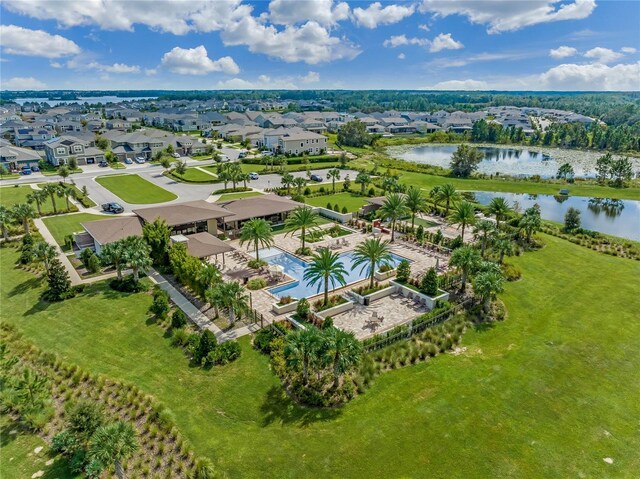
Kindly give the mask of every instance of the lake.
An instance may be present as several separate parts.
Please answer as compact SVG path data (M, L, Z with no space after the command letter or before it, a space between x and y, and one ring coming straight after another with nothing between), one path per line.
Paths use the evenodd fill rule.
M596 160L605 153L601 152L563 149L555 148L537 148L501 146L477 146L478 150L485 155L478 168L479 173L520 177L538 175L543 178L555 177L560 164L568 163L573 167L576 177L594 177ZM455 144L428 144L430 145L410 146L406 145L387 148L387 153L391 156L406 161L427 164L449 168L452 155L457 149L459 145ZM640 171L640 163L638 159L632 158L632 162L635 171Z
M27 102L47 102L52 108L64 103L77 103L81 104L86 102L91 104L100 103L106 104L110 102L115 103L126 101L136 101L141 100L156 99L156 97L127 97L105 96L99 97L80 97L76 100L50 100L47 98L18 98L11 100L20 105L22 105Z
M479 204L487 205L494 197L503 197L508 200L512 207L516 202L522 212L537 203L540 207L542 218L564 224L564 216L569 207L577 208L581 213L581 224L583 228L623 238L640 241L640 201L596 198L575 196L533 195L523 194L484 192L474 192L475 199Z

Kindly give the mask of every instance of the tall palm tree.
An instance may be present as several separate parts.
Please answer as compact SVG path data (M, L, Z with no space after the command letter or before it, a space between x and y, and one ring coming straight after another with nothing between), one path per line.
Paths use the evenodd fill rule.
M494 222L484 219L477 221L474 227L474 235L476 239L481 239L481 256L484 257L489 237L495 231L495 227Z
M466 225L473 225L476 221L475 210L472 204L466 201L463 201L455 206L454 210L449 218L450 223L455 224L459 224L461 229L461 235L463 241Z
M287 189L287 193L289 196L290 192L291 186L293 186L295 178L290 172L285 172L281 177L281 184Z
M341 173L339 169L335 168L331 169L327 172L327 179L331 179L332 181L332 191L335 195L335 182L340 179Z
M240 233L240 243L241 247L245 243L253 243L255 250L256 260L259 260L259 246L265 247L269 247L273 245L273 234L271 225L265 219L254 218L244 223Z
M530 243L532 235L541 228L542 223L541 219L540 210L534 206L525 210L524 214L521 218L519 222L519 228L525 232L526 238L527 243Z
M503 289L504 278L501 273L499 273L492 271L484 272L477 275L473 285L474 293L481 297L483 301L483 308L485 312L489 311L491 300L496 294L502 292L504 288Z
M90 457L105 465L114 464L116 474L118 478L124 479L124 469L121 462L137 450L138 446L134 429L129 423L119 421L114 423L99 427L94 433L91 438L89 446L89 453Z
M47 196L47 192L41 189L39 190L35 190L30 193L26 196L27 203L35 203L38 215L38 216L42 216L42 205L44 201L46 201Z
M449 213L450 206L456 202L460 197L460 195L453 184L448 183L441 186L438 192L438 200L445 203L445 217L448 217Z
M70 211L70 198L75 198L76 196L76 190L70 185L62 184L59 188L59 194L60 194L65 197L67 211Z
M216 284L223 280L220 271L214 264L208 263L203 265L197 275L198 293L201 298L206 298L206 292L212 287Z
M495 216L496 220L496 228L499 229L500 223L501 220L505 219L511 210L511 208L507 200L503 197L494 197L491 201L487 208L487 212Z
M383 241L379 238L372 239L370 238L358 244L354 251L353 262L354 267L363 265L362 271L368 267L367 271L370 279L370 287L372 288L374 284L374 272L383 265L389 264L392 259L389 246L389 242Z
M481 258L476 249L475 249L470 246L463 246L453 251L450 261L450 265L455 267L460 271L462 276L461 281L461 290L465 291L466 287L466 283L469 276L480 264Z
M33 252L34 257L37 261L42 263L45 267L47 274L49 273L50 265L52 260L57 256L57 252L54 246L51 245L45 241L39 241L34 245Z
M411 227L413 231L415 223L415 218L417 213L423 211L426 207L426 200L420 188L412 186L407 191L405 197L405 202L407 207L411 213Z
M206 290L205 297L206 301L214 308L215 316L216 318L219 317L219 309L225 307L225 299L224 283L218 283Z
M100 256L104 263L109 264L113 264L116 270L118 280L122 280L122 268L126 261L125 255L127 250L127 246L124 239L106 244L101 249Z
M285 234L293 234L298 231L301 231L301 248L303 252L305 249L305 245L306 233L318 228L319 220L319 216L309 207L299 207L289 214L285 222L285 228L289 231Z
M346 284L345 276L348 274L338 254L333 252L327 248L321 248L318 252L312 256L310 265L305 271L303 278L309 286L314 286L320 282L324 282L324 299L323 304L327 306L328 302L329 283L335 288L337 283L343 286Z
M397 221L409 214L409 210L406 205L404 196L399 193L392 193L387 195L381 207L379 208L378 213L381 218L385 218L391 221L392 225L391 230L391 242L394 242L395 236L395 226Z
M504 256L507 255L511 255L513 252L513 243L509 237L503 236L498 236L494 241L492 246L495 252L499 254L499 264L503 264Z
M134 282L138 283L140 270L143 272L152 266L152 262L150 254L151 249L141 236L130 236L125 239L125 253L124 258L126 262L132 269Z
M440 197L441 186L440 185L436 185L431 188L431 189L429 193L429 196L433 202L434 206L437 212L437 209L441 200Z
M356 184L360 184L361 186L361 193L364 194L364 191L367 185L371 183L371 178L367 173L361 172L356 176L355 181Z
M337 328L333 327L326 331L325 340L325 353L332 366L334 377L334 387L339 387L339 378L350 369L359 363L362 355L362 344L357 340L352 332L347 332Z
M245 290L240 284L239 282L233 281L234 282L221 283L221 292L224 298L222 305L227 311L229 315L229 321L234 324L237 315L240 319L244 313L248 314L249 310L248 296L246 295Z
M322 345L322 339L316 327L308 327L302 330L296 330L288 334L285 339L286 342L284 352L286 362L292 367L302 371L303 384L308 384L309 370L313 363L317 361Z
M33 208L30 204L26 203L22 203L14 205L11 211L12 216L15 221L22 223L24 229L26 234L30 234L30 229L29 220L35 217L35 212Z
M297 195L301 195L302 191L302 187L303 189L307 184L307 180L303 177L295 177L293 180L292 185L296 187L296 189Z
M58 185L54 183L48 183L43 187L43 191L45 191L49 196L51 200L54 213L55 214L57 214L57 208L55 200L55 196L57 196L59 192L59 185Z
M13 218L11 212L4 206L0 204L0 227L2 230L2 235L5 241L9 240L8 230L8 226L13 222Z

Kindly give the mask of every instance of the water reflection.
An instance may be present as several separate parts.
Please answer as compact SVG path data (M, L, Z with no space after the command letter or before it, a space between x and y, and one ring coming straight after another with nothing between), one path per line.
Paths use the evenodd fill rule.
M623 201L618 199L602 198L590 198L588 204L588 209L597 214L602 212L609 217L615 217L620 216L625 205Z

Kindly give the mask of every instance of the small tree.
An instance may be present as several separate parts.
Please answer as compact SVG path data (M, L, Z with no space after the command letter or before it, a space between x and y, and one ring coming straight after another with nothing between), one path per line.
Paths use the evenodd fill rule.
M581 227L581 223L580 212L577 208L570 207L567 211L564 218L564 228L566 232L572 232Z
M299 300L296 309L296 315L299 320L305 321L308 319L311 309L308 301L305 297Z
M64 165L63 165L58 168L57 173L59 176L63 178L63 182L66 182L66 178L70 176L70 170L68 166Z
M197 345L194 352L193 357L194 361L198 364L202 364L202 361L206 358L208 354L216 348L217 344L217 340L213 332L206 328L201 334Z
M396 278L399 282L403 282L403 283L408 281L411 273L411 268L410 263L406 260L402 260L398 265L397 269Z
M438 290L439 282L436 269L432 267L423 276L421 281L420 290L425 294L432 297L436 296L438 294Z
M46 299L53 301L58 301L64 299L65 295L71 290L71 281L68 273L60 261L56 258L50 261L48 276L48 288L45 292Z
M482 161L483 155L477 148L470 147L465 144L463 144L458 147L457 151L453 153L450 164L453 175L459 177L468 177L477 169L480 162Z
M149 311L157 318L164 318L169 310L169 296L167 292L157 287L154 288L153 299L151 306L150 304Z
M182 310L178 308L173 313L171 317L171 327L175 329L179 329L184 327L187 323L187 316Z
M75 156L70 156L67 162L67 166L68 165L70 171L74 171L78 169L78 162Z
M96 273L101 270L100 269L100 260L98 256L94 253L89 258L87 266L87 270L91 273Z
M559 168L557 172L556 177L558 179L562 179L566 180L571 179L574 177L575 173L573 167L568 163L563 163Z

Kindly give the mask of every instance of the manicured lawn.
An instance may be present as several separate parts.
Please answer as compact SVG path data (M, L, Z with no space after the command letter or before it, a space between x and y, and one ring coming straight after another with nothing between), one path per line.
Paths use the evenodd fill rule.
M44 218L43 221L59 245L64 245L64 238L69 235L75 232L84 231L80 223L98 220L108 219L109 217L102 215L97 215L86 213L79 213L77 214L55 216Z
M439 225L438 224L438 223L421 218L417 217L415 219L415 225L418 226L422 225L424 228L428 228ZM410 218L407 220L410 225Z
M461 190L490 191L535 194L544 194L557 195L561 188L568 188L572 196L587 196L605 198L640 200L640 188L615 188L611 187L576 183L572 185L541 183L526 181L503 180L497 179L460 179L414 172L400 172L400 181L409 185L416 185L428 190L437 185L451 183Z
M198 454L208 454L229 477L403 477L494 478L634 477L640 467L640 439L638 435L640 364L637 280L640 270L638 262L603 255L545 235L546 248L508 260L523 269L523 280L508 284L503 297L510 313L506 321L465 334L460 355L448 355L382 375L365 394L339 410L302 409L290 403L268 367L267 359L251 349L248 338L241 339L242 357L235 363L208 371L189 367L181 352L170 347L160 328L146 322L150 296L103 292L101 285L88 287L80 297L50 305L36 303L42 286L38 278L13 266L18 254L8 247L0 250L2 278L2 319L15 325L40 346L90 370L135 383L167 405ZM613 465L602 461L612 457Z
M81 190L76 186L72 184L67 184L73 189L74 189L78 196L82 196L83 194ZM95 202L94 202L87 196L88 197L84 200L87 202L88 207L91 207L96 206ZM41 188L45 187L47 183L40 183L37 185Z
M27 201L27 196L34 191L30 186L24 185L16 187L14 186L0 187L0 204L9 208L15 204L24 203ZM53 213L53 206L49 197L42 204L41 209L43 214ZM56 207L58 211L66 211L66 200L57 196L55 198ZM77 210L74 204L70 204L72 212ZM37 213L37 208L35 203L31 204Z
M250 191L246 192L234 193L225 194L221 195L219 199L215 201L220 202L249 197L259 196L263 194L262 193L254 191Z
M338 204L341 213L343 207L346 207L349 212L354 212L360 209L365 204L367 198L350 193L341 192L341 193L305 198L305 203L315 206L326 207L329 202L333 205ZM338 192L338 184L337 187Z
M193 182L198 183L211 183L218 182L217 176L214 176L194 167L188 168L183 176L179 175L174 172L171 173L170 176L179 181ZM215 174L215 171L210 172Z
M125 174L121 175L114 175L99 177L95 178L97 182L109 190L124 201L131 204L142 204L159 203L173 200L178 197L170 192L134 174Z

